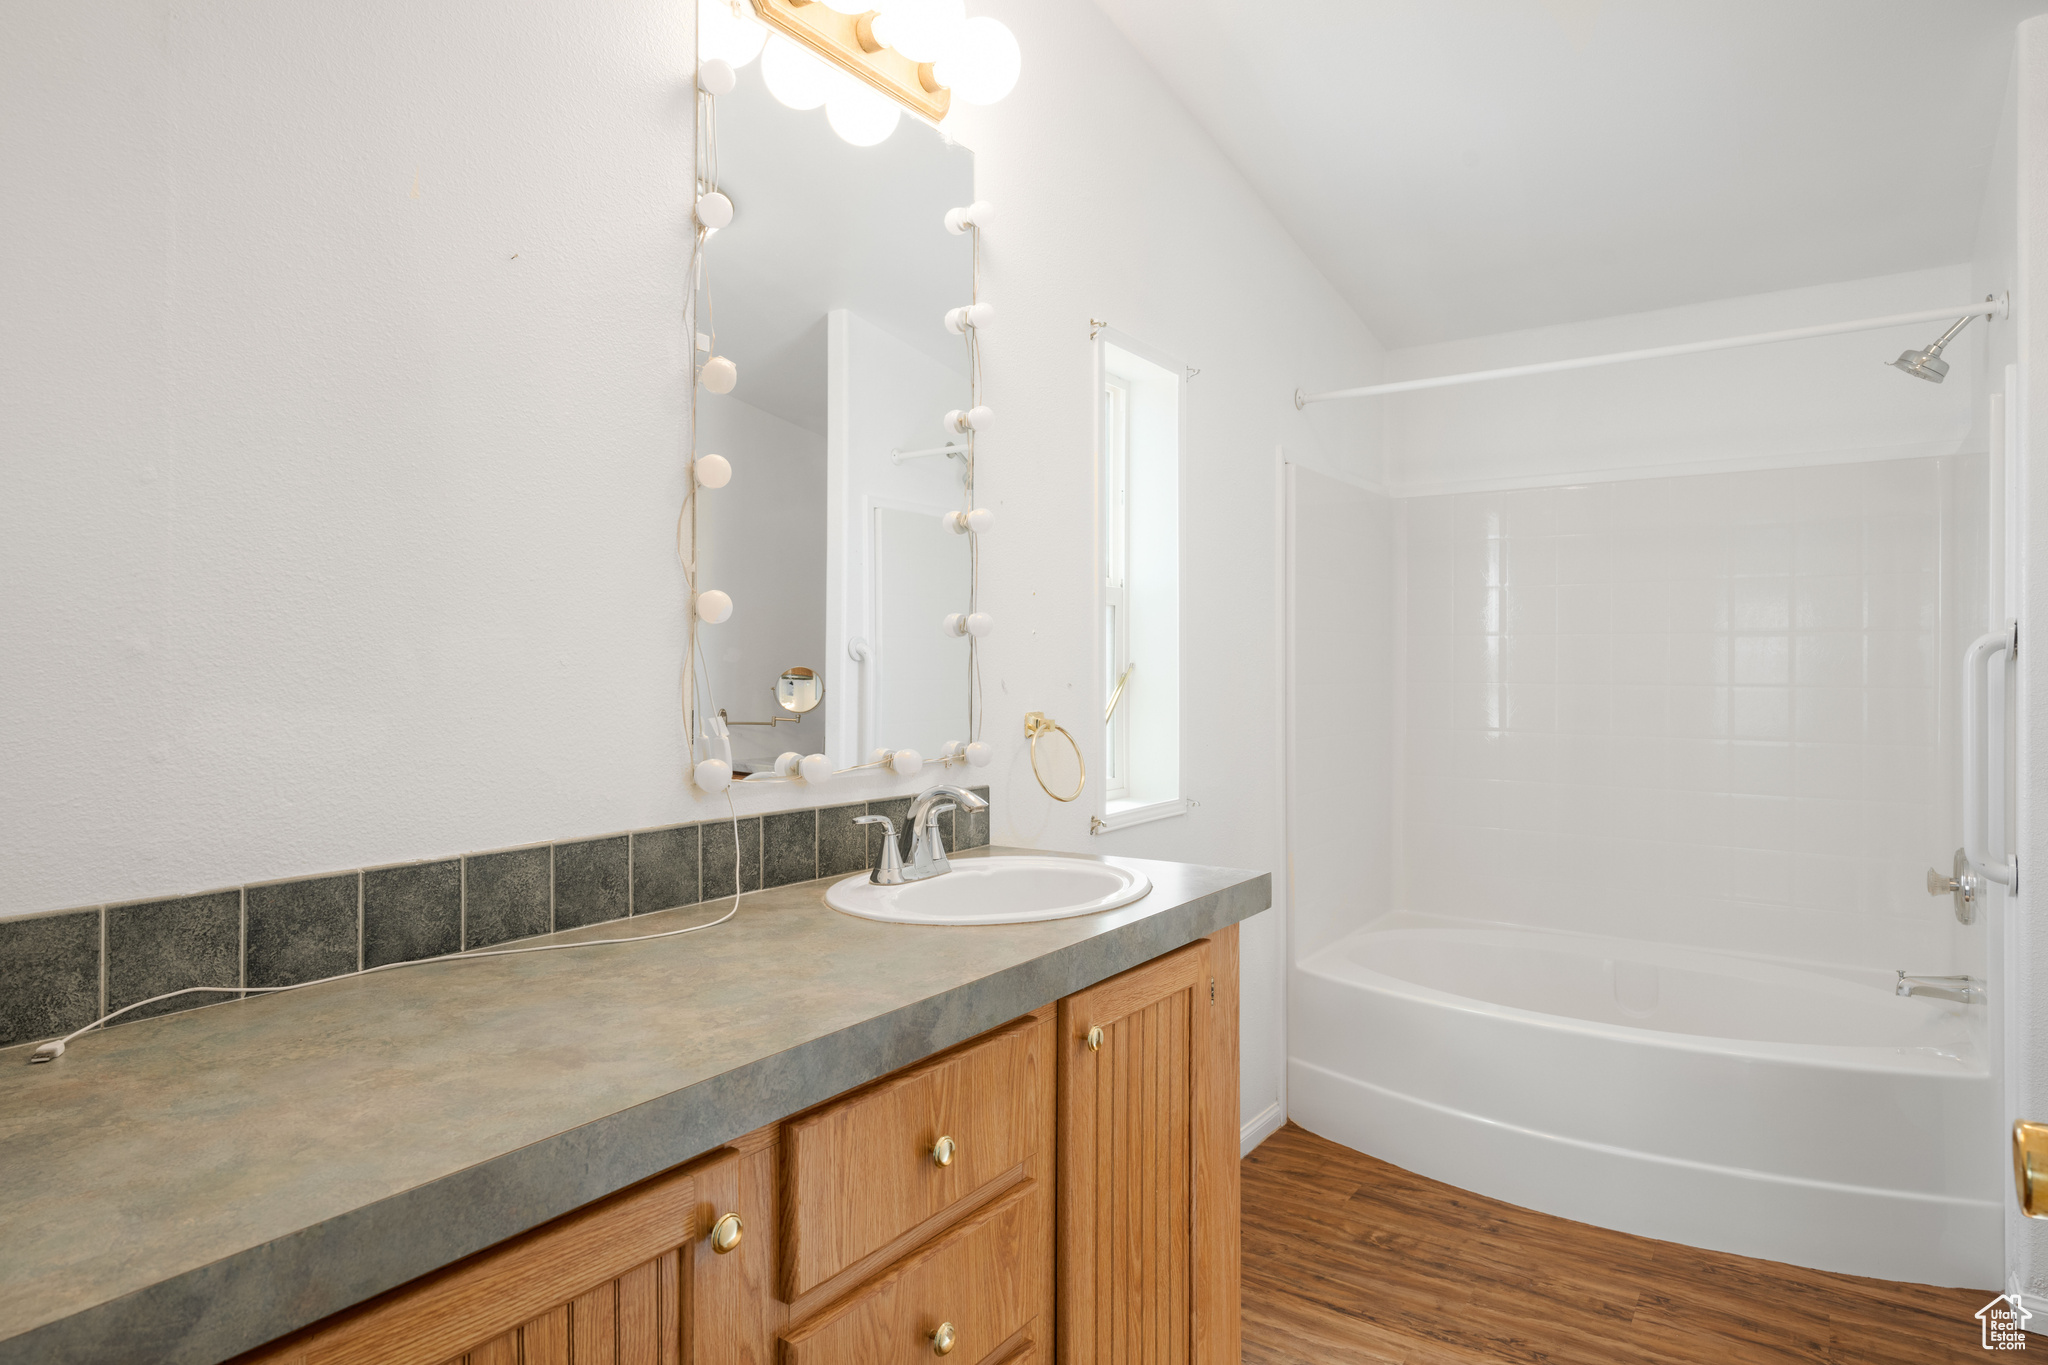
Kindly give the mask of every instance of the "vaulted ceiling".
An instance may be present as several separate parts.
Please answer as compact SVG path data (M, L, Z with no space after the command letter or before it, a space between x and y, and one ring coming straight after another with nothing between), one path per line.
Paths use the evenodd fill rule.
M1385 345L1404 346L1968 261L2007 82L2015 26L2046 0L1096 0L1218 142Z

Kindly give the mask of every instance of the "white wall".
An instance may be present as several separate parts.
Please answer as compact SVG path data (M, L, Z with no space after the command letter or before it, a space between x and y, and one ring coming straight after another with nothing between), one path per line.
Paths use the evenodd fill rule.
M1389 484L1398 491L1424 493L1660 473L1701 472L1950 453L1962 447L1977 407L1972 398L1987 328L1974 322L1945 353L1955 368L1942 386L1911 380L1881 363L1939 336L1943 324L1933 323L1421 392L1374 400L1385 413ZM1965 303L1984 294L1967 264L1389 352L1388 379L1418 378L1756 333Z
M682 236L689 203L689 9L630 0L574 11L540 5L22 0L0 48L0 250L9 286L0 326L0 750L0 913L22 912L664 822L687 814L677 696L683 586L672 547L681 480Z
M1000 319L986 336L987 398L1001 422L985 444L980 486L999 523L984 545L984 605L997 622L986 656L997 841L1271 869L1280 901L1278 540L1274 448L1328 467L1378 474L1371 419L1356 410L1294 410L1294 387L1331 387L1377 373L1377 346L1279 225L1101 14L1083 0L997 0L982 7L1016 31L1026 54L1023 79L1004 104L955 114L961 137L977 150L977 191L1001 213L984 246L984 283ZM1184 791L1201 804L1187 816L1090 838L1087 803L1055 804L1036 785L1022 746L1021 713L1043 709L1083 737L1091 770L1100 772L1100 727L1083 724L1104 705L1097 647L1092 317L1200 369L1189 388L1183 532ZM1282 916L1268 913L1243 929L1243 1112L1253 1119L1279 1101L1284 1062Z
M627 0L574 11L531 5L257 4L244 0L22 0L0 56L0 251L13 286L0 322L0 557L0 824L0 914L708 817L687 781L676 694L685 595L673 551L688 350L678 311L689 196L689 8ZM983 444L982 488L1001 521L987 543L988 709L999 840L1279 869L1275 446L1328 466L1377 473L1371 425L1355 411L1295 412L1290 393L1373 377L1378 348L1271 215L1098 12L1082 0L996 0L1025 49L1024 79L1005 103L956 118L1000 219L987 236L988 397L1003 425ZM1185 596L1190 817L1091 840L1084 810L1046 799L1023 764L1021 713L1098 714L1090 317L1104 318L1202 369L1191 394ZM1281 924L1269 914L1244 932L1246 1113L1274 1104L1282 1073ZM927 781L867 778L834 784L830 800L909 791ZM742 813L816 801L814 790L741 791Z
M2038 408L2048 397L2048 208L2048 20L2034 19L2020 26L2016 58L2016 223L2010 239L1996 222L1999 204L1990 202L1983 225L1986 265L1997 263L2010 240L2015 272L2016 357L2021 387L2020 498L2025 521L2017 609L2021 641L2048 639L2048 481L2037 473L2048 459L2048 425ZM2015 1004L2004 1026L2010 1117L2048 1119L2048 945L2037 915L2026 913L2035 895L2025 869L2048 869L2048 819L2040 796L2048 771L2048 672L2040 668L2030 648L2019 651L2018 688L2024 703L2017 740L2022 892L2006 921L2003 945L2009 955L2003 974ZM2032 1296L2048 1295L2048 1227L2015 1219L2008 1222L2008 1280Z

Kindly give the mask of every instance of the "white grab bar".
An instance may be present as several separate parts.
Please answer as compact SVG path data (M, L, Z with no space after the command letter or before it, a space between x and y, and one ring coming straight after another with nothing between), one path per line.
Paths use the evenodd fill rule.
M2001 654L2009 661L2017 654L2017 622L2007 622L2003 628L1977 638L1966 651L1962 677L1963 801L1962 837L1965 857L1978 874L2015 890L2017 885L2017 860L2015 855L1995 863L1983 852L1988 848L1985 815L1987 806L1998 806L2003 825L2003 801L1992 802L1988 786L1988 679L1990 659Z

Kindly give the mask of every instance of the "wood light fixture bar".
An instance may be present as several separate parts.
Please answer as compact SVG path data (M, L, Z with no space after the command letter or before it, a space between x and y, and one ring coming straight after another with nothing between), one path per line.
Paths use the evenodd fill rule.
M936 125L950 108L951 91L936 82L931 63L916 63L878 41L873 34L874 11L856 16L843 14L816 0L749 0L757 16L771 28L800 43Z

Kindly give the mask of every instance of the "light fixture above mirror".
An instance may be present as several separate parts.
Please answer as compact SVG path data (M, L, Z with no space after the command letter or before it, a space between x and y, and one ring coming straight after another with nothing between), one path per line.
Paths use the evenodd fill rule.
M1013 89L1021 67L1021 49L1008 27L988 16L967 17L964 0L883 0L876 6L858 0L704 0L700 20L700 60L719 60L739 68L762 56L764 77L778 100L797 110L824 107L832 127L846 141L859 146L877 145L892 135L902 108L936 125L946 118L955 97L970 104L994 104ZM770 41L770 30L784 41Z

